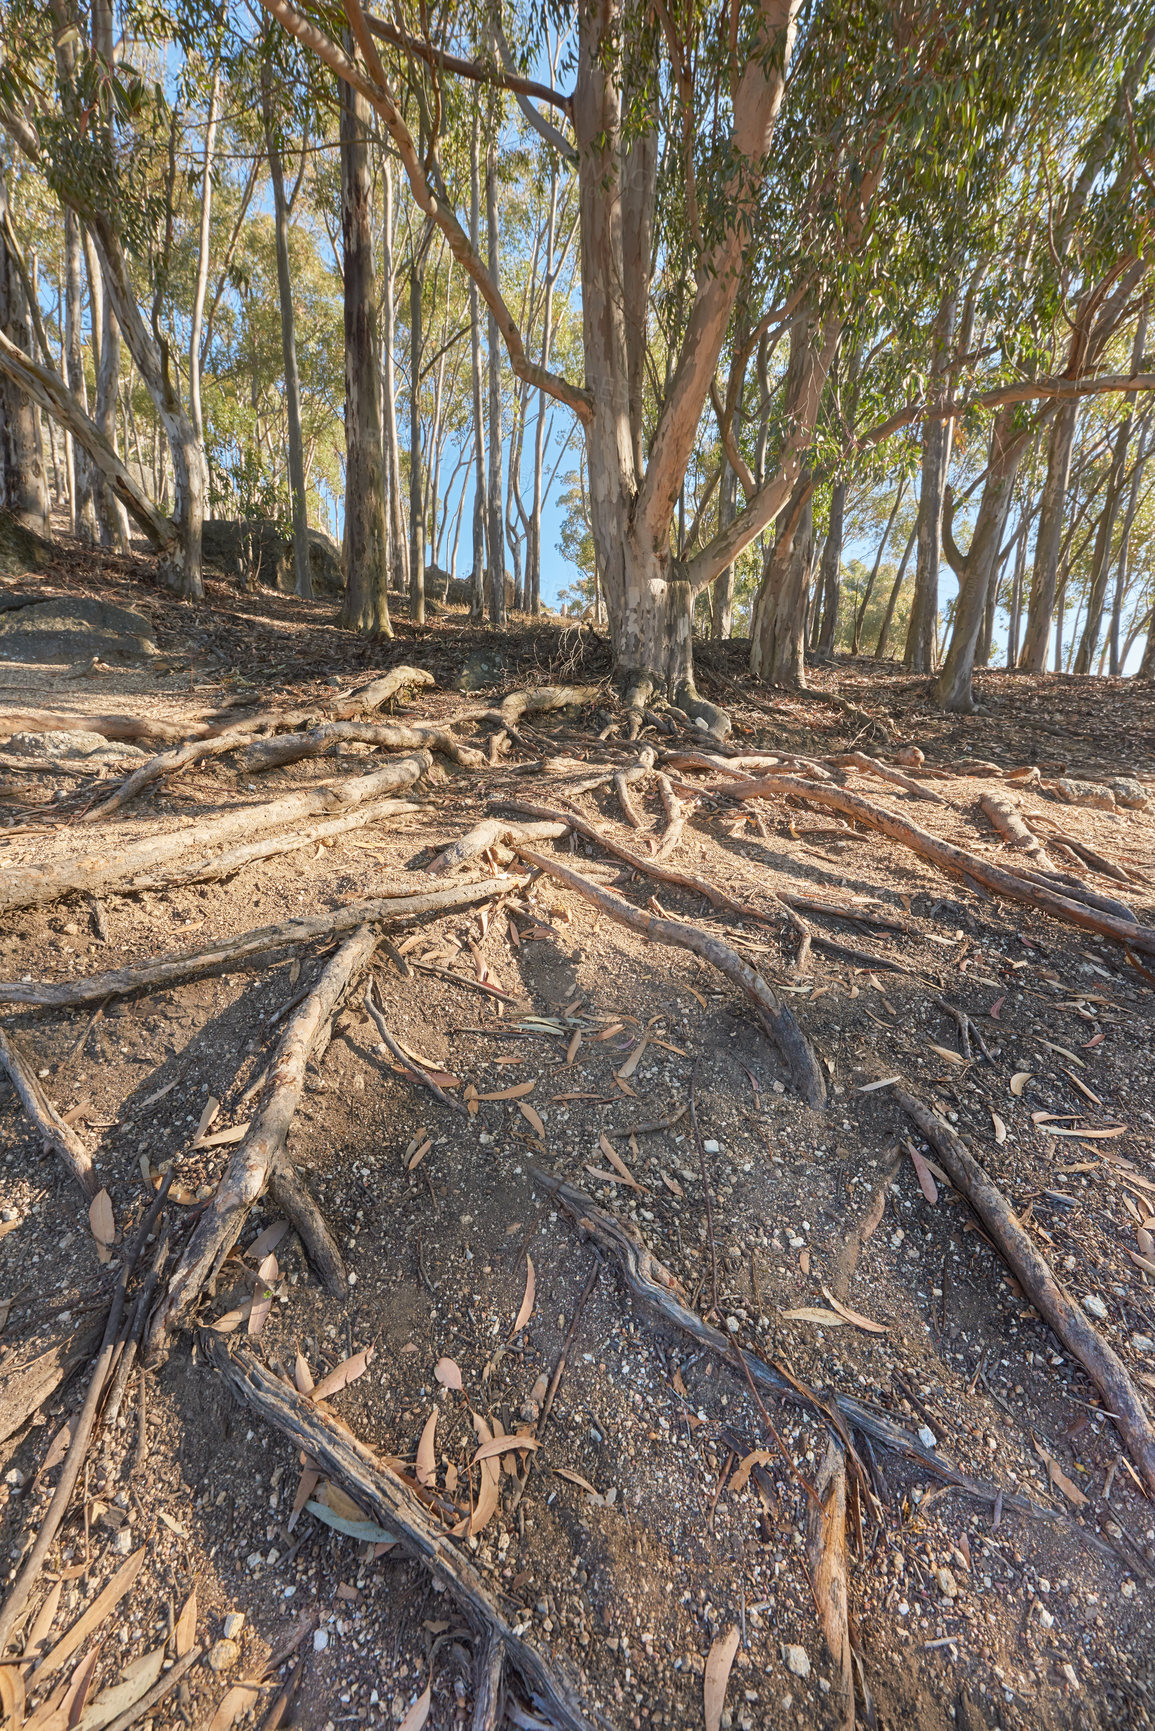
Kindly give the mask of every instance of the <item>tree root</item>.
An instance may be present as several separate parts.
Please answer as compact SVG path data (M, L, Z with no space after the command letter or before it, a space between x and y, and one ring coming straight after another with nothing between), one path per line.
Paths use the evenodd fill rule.
M455 739L450 728L477 717L479 712L471 711L442 723L399 723L377 724L354 720L340 720L320 724L307 732L289 733L249 745L243 760L243 769L249 773L264 771L304 759L322 756L344 741L362 742L386 751L437 751L466 768L479 769L487 766L486 754Z
M265 1189L275 1167L286 1173L290 1164L285 1149L289 1128L303 1092L307 1062L324 1040L343 996L367 970L378 942L373 927L365 923L336 951L314 987L285 1026L265 1083L260 1104L247 1135L235 1150L213 1198L198 1222L150 1327L150 1344L154 1351L166 1334L179 1324L199 1296L211 1272L238 1239L250 1209ZM281 1184L280 1204L292 1203L300 1181L294 1178ZM331 1269L340 1257L330 1239L326 1257ZM319 1215L309 1212L306 1228L315 1235ZM339 1282L342 1292L346 1283L342 1267Z
M562 1731L592 1731L596 1715L584 1709L574 1685L515 1632L467 1554L450 1543L444 1531L434 1523L426 1507L391 1468L357 1439L335 1418L282 1381L243 1348L231 1350L220 1338L204 1331L201 1336L202 1351L240 1401L300 1448L357 1503L388 1529L398 1533L405 1548L453 1598L481 1638L492 1633L530 1693Z
M900 1084L892 1088L893 1097L941 1159L951 1182L970 1204L1026 1296L1068 1352L1077 1359L1102 1396L1108 1416L1113 1418L1131 1459L1151 1495L1155 1495L1155 1430L1125 1366L1080 1308L1067 1296L1004 1196L955 1131L938 1114Z
M847 790L817 785L797 778L783 777L748 783L740 782L710 791L741 799L793 796L808 803L825 806L884 833L945 870L956 873L993 892L1084 929L1095 931L1138 953L1155 957L1155 929L1126 921L1115 914L1097 912L1093 906L1061 893L1035 876L1012 873L972 853L932 835L903 818Z
M34 1070L4 1030L0 1028L0 1065L7 1074L28 1116L46 1147L51 1148L89 1202L97 1195L101 1187L88 1149L80 1136L56 1111Z
M535 840L556 839L569 829L568 820L563 816L554 821L519 824L498 818L486 819L438 855L425 870L431 875L446 875L464 863L496 846L508 846L515 840Z
M839 768L852 767L893 784L923 801L940 804L948 803L939 794L897 770L858 750L834 755L828 760Z
M95 715L43 710L4 710L0 729L6 737L23 732L48 732L59 731L95 733L114 741L153 741L177 745L193 735L207 735L211 730L211 723L177 725L153 718L143 718L121 715Z
M847 1480L844 1453L835 1439L829 1439L826 1456L816 1484L820 1504L810 1511L808 1545L811 1583L826 1644L838 1676L835 1695L841 1731L855 1731L854 1667L848 1617L849 1601L846 1546Z
M354 902L325 913L292 920L223 938L202 950L160 958L131 967L58 983L0 982L0 1002L31 1004L47 1008L74 1007L198 977L215 969L238 970L248 966L252 958L285 948L312 943L349 931L366 922L394 926L455 911L517 887L518 879L500 876L478 883L461 884L415 896L401 896Z
M435 686L436 680L429 671L409 665L399 665L360 687L337 698L332 709L335 719L346 719L376 710L402 690Z
M779 1001L763 978L730 947L702 929L645 913L567 867L528 848L525 844L517 844L514 850L523 861L571 888L609 917L648 938L675 947L688 949L713 965L737 986L752 1006L763 1029L785 1062L793 1084L807 1104L817 1109L826 1106L827 1092L822 1066L791 1011Z
M238 807L213 820L132 842L115 854L102 850L5 873L0 888L0 912L47 904L75 891L89 892L129 879L146 870L198 849L286 826L300 819L351 809L365 801L412 785L431 767L432 758L426 750L399 759L370 774L314 785L263 805Z

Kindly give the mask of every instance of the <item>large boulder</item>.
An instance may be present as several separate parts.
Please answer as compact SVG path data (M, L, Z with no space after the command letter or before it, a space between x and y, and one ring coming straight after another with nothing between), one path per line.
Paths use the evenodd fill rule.
M54 553L51 544L19 522L10 512L0 510L0 575L10 577L43 571Z
M472 601L472 578L452 578L449 573L433 564L426 567L425 584L426 600L453 605L471 606ZM512 576L507 571L505 582L505 600L507 608L512 609L514 598L514 584Z
M41 664L68 663L96 657L105 662L123 663L143 660L160 653L151 635L152 625L143 615L107 602L85 597L68 597L37 601L29 599L0 611L0 658Z
M247 585L259 583L290 593L296 587L292 541L273 520L256 518L243 520L210 519L203 525L203 556L206 565ZM309 527L309 566L314 589L320 592L340 592L344 586L340 548L324 531Z

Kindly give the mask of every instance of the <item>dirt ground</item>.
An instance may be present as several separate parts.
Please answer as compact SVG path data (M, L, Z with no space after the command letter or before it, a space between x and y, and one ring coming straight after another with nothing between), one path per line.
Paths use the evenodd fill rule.
M720 1636L739 1631L722 1727L829 1727L842 1722L808 1569L808 1492L827 1450L825 1427L795 1406L758 1403L738 1373L641 1316L551 1191L550 1173L578 1186L640 1235L702 1313L815 1389L844 1390L884 1410L976 1479L1032 1499L1034 1517L959 1494L887 1450L874 1453L880 1522L866 1509L850 1554L850 1620L878 1726L1071 1728L1155 1724L1155 1519L1095 1389L1030 1308L956 1192L915 1171L908 1124L879 1078L899 1074L954 1122L1155 1405L1155 1282L1134 1259L1155 1223L1152 980L1112 943L976 891L894 842L807 807L763 801L764 830L732 802L701 799L673 861L766 909L767 924L737 927L688 893L640 881L591 844L542 843L599 883L727 936L793 1007L830 1073L830 1108L807 1109L736 990L694 957L635 936L544 876L485 908L414 928L407 975L382 951L375 970L385 1021L412 1054L444 1069L453 1098L523 1092L452 1112L400 1071L354 995L310 1079L288 1143L348 1257L349 1301L325 1297L292 1234L280 1240L277 1296L259 1334L231 1334L291 1380L300 1354L316 1379L367 1347L369 1368L331 1401L358 1439L409 1464L434 1410L436 1484L468 1512L476 1413L509 1431L534 1418L567 1340L564 1371L530 1471L506 1454L498 1512L465 1546L510 1620L608 1726L701 1726L705 1659ZM437 1731L472 1721L474 1636L419 1563L293 1510L300 1453L235 1401L188 1332L132 1383L117 1418L103 1425L42 1587L63 1580L52 1639L69 1628L139 1545L147 1550L133 1589L101 1627L94 1694L170 1635L194 1585L198 1638L214 1650L142 1725L208 1727L230 1687L254 1680L237 1723L261 1725L297 1661L296 1726L420 1725L423 1690ZM828 754L866 745L870 715L944 771L938 806L857 775L857 790L993 861L1007 852L978 808L989 764L1147 778L1148 810L1076 810L1031 787L1020 799L1132 872L1125 898L1142 921L1155 919L1155 695L1128 682L979 674L980 714L946 719L930 710L924 681L856 660L816 671L813 692L789 696L749 683L739 644L701 646L702 692L729 707L738 749ZM194 721L241 702L320 707L336 688L404 660L436 675L397 715L447 716L464 701L451 687L472 656L491 657L487 702L522 684L606 677L609 650L589 628L518 625L501 644L451 613L370 646L335 628L335 607L211 584L203 607L177 605L139 564L70 553L37 581L46 594L96 593L148 614L162 655L153 666L111 670L0 664L0 705ZM281 1016L318 975L317 953L281 952L248 968L82 1010L5 1013L52 1099L88 1141L122 1235L143 1215L149 1171L171 1163L190 1203L213 1188L236 1143L191 1149L212 1100L211 1135L245 1121ZM408 817L247 868L227 881L20 910L0 935L0 975L62 981L371 894L433 886L424 868L498 797L557 799L518 746L482 773L439 759ZM0 1099L0 1390L100 1322L118 1265L102 1267L81 1203L8 1089ZM104 825L76 828L91 783L37 763L0 805L0 871L123 842L380 761L353 747L258 777L221 757L157 787ZM84 1392L78 1370L0 1445L0 1568L12 1580L55 1483L41 1463ZM877 956L874 968L816 952L800 976L775 891L853 904L880 924L809 914L816 931ZM637 754L589 712L536 718L531 737L549 752L624 764ZM667 821L651 781L636 796L645 828L629 830L611 786L577 796L576 808L643 852ZM991 1053L965 1061L944 998L973 1017ZM701 1153L686 1115L663 1130L629 1131L685 1109L693 1086ZM542 1723L515 1682L506 1701L513 1724ZM251 1214L243 1246L277 1219L267 1198ZM236 1302L224 1270L206 1323ZM461 1393L434 1377L443 1358L459 1367ZM1053 1134L1071 1127L1126 1130L1100 1139ZM518 1332L529 1254L533 1312ZM885 1331L842 1321L831 1298Z

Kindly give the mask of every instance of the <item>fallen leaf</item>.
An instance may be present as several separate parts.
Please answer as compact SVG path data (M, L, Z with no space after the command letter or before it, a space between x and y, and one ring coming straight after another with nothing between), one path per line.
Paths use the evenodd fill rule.
M566 1065L572 1065L583 1040L582 1029L577 1029L568 1043L565 1060Z
M177 1658L181 1658L191 1650L194 1643L198 1611L197 1591L194 1585L176 1621L174 1632L174 1648Z
M887 1333L887 1326L866 1317L841 1303L826 1287L821 1287L823 1295L841 1317L868 1332L875 1333Z
M1053 1124L1039 1125L1041 1133L1047 1136L1068 1136L1080 1139L1101 1140L1114 1139L1128 1133L1128 1126L1124 1125L1104 1128L1088 1127L1061 1126Z
M79 1731L99 1731L133 1707L142 1696L146 1695L160 1677L165 1657L165 1643L127 1664L119 1682L105 1689L85 1710L79 1721Z
M294 1370L294 1381L297 1391L302 1394L310 1394L314 1386L314 1382L308 1362L302 1353L297 1351Z
M1005 1144L1007 1137L1007 1129L1005 1123L993 1109L989 1109L993 1127L996 1143L1000 1145Z
M544 1124L540 1116L535 1109L523 1100L519 1102L519 1109L539 1138L544 1140Z
M146 1097L136 1109L141 1111L157 1103L177 1086L177 1080L174 1079Z
M669 1191L679 1198L684 1197L685 1192L681 1184L663 1169L659 1169L659 1176Z
M616 1151L606 1135L602 1133L599 1137L599 1147L624 1182L633 1189L640 1192L643 1188L636 1180L625 1163Z
M484 1093L477 1096L480 1101L487 1102L519 1099L527 1095L532 1091L536 1084L535 1080L529 1080L501 1090Z
M398 1731L421 1731L428 1719L431 1707L431 1683L410 1707L401 1721Z
M863 1085L856 1090L860 1093L865 1094L875 1092L901 1082L902 1078L898 1076L891 1076Z
M1089 1499L1065 1473L1058 1462L1035 1437L1034 1447L1046 1466L1051 1484L1056 1487L1076 1506L1086 1505Z
M720 1731L726 1692L730 1673L740 1640L739 1630L735 1625L724 1635L715 1640L706 1659L704 1678L704 1714L706 1731Z
M132 1586L137 1578L146 1556L147 1546L141 1546L119 1569L105 1588L36 1668L35 1676L40 1683L63 1666L88 1636L98 1628Z
M36 1615L30 1628L24 1650L23 1658L27 1665L33 1664L47 1644L47 1640L57 1613L64 1583L62 1579L54 1583Z
M740 1493L747 1485L751 1471L755 1465L770 1465L774 1457L771 1451L759 1449L749 1453L741 1460L730 1481L729 1490L734 1493Z
M1011 1077L1010 1090L1015 1097L1020 1097L1027 1082L1031 1079L1032 1073L1028 1072L1017 1072Z
M816 1307L800 1307L793 1309L779 1311L784 1319L806 1321L830 1327L841 1327L846 1319L834 1311Z
M20 1668L15 1666L0 1666L0 1714L6 1723L10 1723L14 1731L21 1731L24 1722L25 1692L23 1678Z
M227 1312L209 1325L213 1331L225 1334L235 1331L249 1316L254 1302L251 1297L245 1299L240 1306Z
M951 1065L958 1067L966 1066L967 1060L959 1053L951 1049L940 1046L929 1041L930 1049Z
M922 1192L927 1202L933 1206L938 1201L938 1191L934 1179L924 1158L910 1143L906 1141L905 1146L910 1157Z
M522 1302L511 1332L515 1335L528 1325L533 1309L535 1297L535 1272L531 1257L527 1254L526 1258L527 1268L525 1288Z
M89 1224L96 1244L99 1258L102 1263L109 1261L110 1249L115 1240L116 1232L112 1203L107 1190L102 1188L92 1201L89 1208Z
M413 1154L407 1165L407 1170L411 1172L415 1170L430 1151L432 1146L432 1140L427 1136Z
M249 1131L251 1121L247 1120L236 1125L213 1134L199 1138L192 1143L189 1151L205 1150L240 1143Z
M259 1699L260 1689L254 1685L235 1685L229 1689L219 1705L208 1727L208 1731L230 1731L235 1722Z
M799 1253L799 1264L800 1270L804 1277L808 1277L810 1273L811 1261L810 1251L809 1247L803 1247Z
M296 1492L292 1509L287 1524L287 1529L290 1533L294 1528L302 1511L307 1505L321 1477L319 1469L314 1465L308 1465L303 1468Z
M1155 1258L1143 1254L1137 1251L1128 1250L1128 1254L1133 1264L1146 1273L1155 1275Z
M274 1295L273 1286L279 1277L279 1269L275 1255L269 1253L263 1260L258 1271L260 1284L254 1294L250 1310L247 1329L250 1336L258 1336L270 1313Z
M462 1096L469 1115L476 1116L479 1111L479 1098L476 1088L473 1084L468 1084Z
M487 1456L480 1461L480 1484L476 1503L468 1524L468 1532L472 1536L483 1530L497 1512L500 1498L500 1468L497 1461ZM480 1445L492 1444L494 1438L485 1420L475 1413L472 1418Z
M219 1114L220 1108L220 1101L211 1095L206 1101L199 1120L194 1136L194 1143L200 1140Z
M649 1042L650 1037L647 1033L642 1035L641 1039L616 1073L619 1080L626 1080L633 1076Z
M989 1014L994 1019L1000 1019L1001 1010L1006 1000L1006 995L1004 994L992 1003Z
M554 1477L559 1477L578 1486L589 1494L596 1497L598 1494L592 1484L578 1472L564 1467L553 1467Z
M416 1452L416 1476L419 1484L427 1488L433 1486L436 1481L435 1436L439 1413L438 1409L434 1407L423 1428Z
M266 1227L249 1246L245 1253L245 1257L259 1266L265 1257L277 1247L289 1226L288 1220L281 1219Z
M434 1375L437 1381L443 1386L452 1390L463 1391L462 1373L455 1361L447 1357L442 1357L435 1366Z
M158 1510L158 1517L163 1524L177 1536L186 1540L188 1536L186 1529L164 1510Z
M343 1389L365 1372L373 1355L373 1348L369 1347L353 1355L340 1363L312 1389L312 1398L315 1402L323 1400Z
M474 1465L489 1460L516 1449L535 1450L539 1447L537 1439L528 1435L497 1435L487 1442L483 1442L473 1457Z

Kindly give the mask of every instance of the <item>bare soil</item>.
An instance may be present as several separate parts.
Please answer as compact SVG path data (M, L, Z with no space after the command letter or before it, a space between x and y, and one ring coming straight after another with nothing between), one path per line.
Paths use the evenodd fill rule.
M543 877L504 904L426 926L409 956L441 971L404 974L382 954L375 976L394 1035L482 1096L532 1081L532 1092L455 1114L398 1071L356 1000L341 1013L289 1141L349 1260L350 1301L325 1298L291 1235L277 1249L282 1284L254 1349L289 1378L301 1353L316 1377L370 1345L371 1367L331 1403L361 1441L410 1462L434 1408L438 1483L469 1486L475 1411L513 1431L574 1330L548 1428L523 1486L507 1471L497 1516L468 1545L511 1621L573 1676L590 1711L617 1727L701 1725L704 1661L719 1634L741 1632L722 1725L831 1727L840 1720L806 1557L807 1493L827 1446L822 1426L785 1405L761 1409L740 1377L637 1315L538 1172L561 1175L634 1227L701 1310L814 1388L845 1389L887 1411L975 1477L1033 1499L1036 1518L963 1497L882 1451L875 1460L882 1517L851 1536L850 1609L879 1726L1082 1727L1155 1723L1155 1521L1093 1386L1059 1348L948 1185L930 1203L902 1141L911 1130L877 1077L899 1073L959 1126L1074 1296L1101 1307L1101 1327L1142 1387L1155 1391L1155 1284L1132 1258L1155 1204L1151 978L1110 944L950 880L898 844L795 805L763 803L766 834L732 803L702 801L673 860L767 909L768 925L738 929L676 889L659 893L662 908L728 935L795 1009L831 1075L830 1110L803 1107L739 996L703 964L627 932ZM148 1550L134 1590L103 1628L96 1689L161 1640L196 1584L200 1639L215 1644L229 1612L245 1613L232 1664L198 1665L146 1724L207 1726L231 1683L266 1678L241 1724L261 1724L287 1673L264 1671L291 1636L303 1661L294 1725L397 1725L431 1681L433 1727L471 1721L473 1636L419 1564L291 1512L301 1468L297 1452L233 1401L188 1334L132 1384L117 1422L101 1431L47 1576L65 1581L54 1633L67 1629L138 1543ZM0 667L0 704L197 721L241 700L296 708L401 660L430 668L439 683L397 713L446 716L465 701L449 688L471 655L501 653L492 698L525 683L604 677L609 649L590 628L520 623L498 642L451 613L368 646L335 627L335 607L211 584L203 607L175 604L141 563L72 552L35 581L45 594L96 593L149 616L162 661L130 670ZM208 1099L219 1101L214 1133L246 1119L278 1016L318 974L319 957L283 953L247 969L87 1011L6 1014L54 1100L88 1139L122 1234L144 1213L143 1157L195 1195L212 1188L232 1149L189 1149ZM1004 852L977 805L991 785L972 760L1094 777L1155 776L1155 693L1129 682L979 675L979 715L936 716L922 680L857 660L817 670L812 693L786 695L752 683L736 644L702 646L701 688L730 709L741 748L831 753L865 742L863 710L950 773L935 807L873 781L861 791L991 859ZM419 814L247 869L228 882L18 912L0 936L0 974L48 980L105 969L399 886L427 887L430 859L480 818L490 796L549 798L546 771L520 772L518 748L481 775L442 762L415 790ZM100 1315L112 1289L79 1200L8 1092L1 1100L0 1384ZM0 867L99 849L368 763L353 746L255 779L224 758L201 765L96 827L73 823L91 783L37 763L0 811ZM84 1392L77 1374L0 1447L0 1567L11 1580L52 1490L39 1465ZM1136 875L1125 899L1148 924L1155 918L1155 814L1068 808L1032 788L1020 796ZM801 977L769 891L854 901L902 930L811 916L817 929L912 971L890 973L815 954ZM647 829L629 831L610 787L580 796L579 809L643 851L666 822L653 784L636 795ZM597 755L597 717L538 717L531 738L548 754ZM645 907L654 890L591 846L559 844L566 860ZM943 996L976 1019L992 1056L964 1062ZM831 1307L830 1295L886 1332L783 1315ZM685 1108L693 1078L702 1154L687 1119L631 1139L629 1129ZM514 1337L529 1254L537 1288L529 1325ZM606 1177L605 1133L639 1188ZM1127 1128L1115 1139L1053 1136L1069 1125ZM770 1454L736 1494L727 1483L753 1450ZM464 1394L434 1379L441 1357L460 1367ZM274 1220L271 1204L251 1216L245 1244ZM234 1301L224 1272L207 1323ZM1051 1482L1048 1455L1085 1503ZM513 1689L514 1723L537 1723Z

